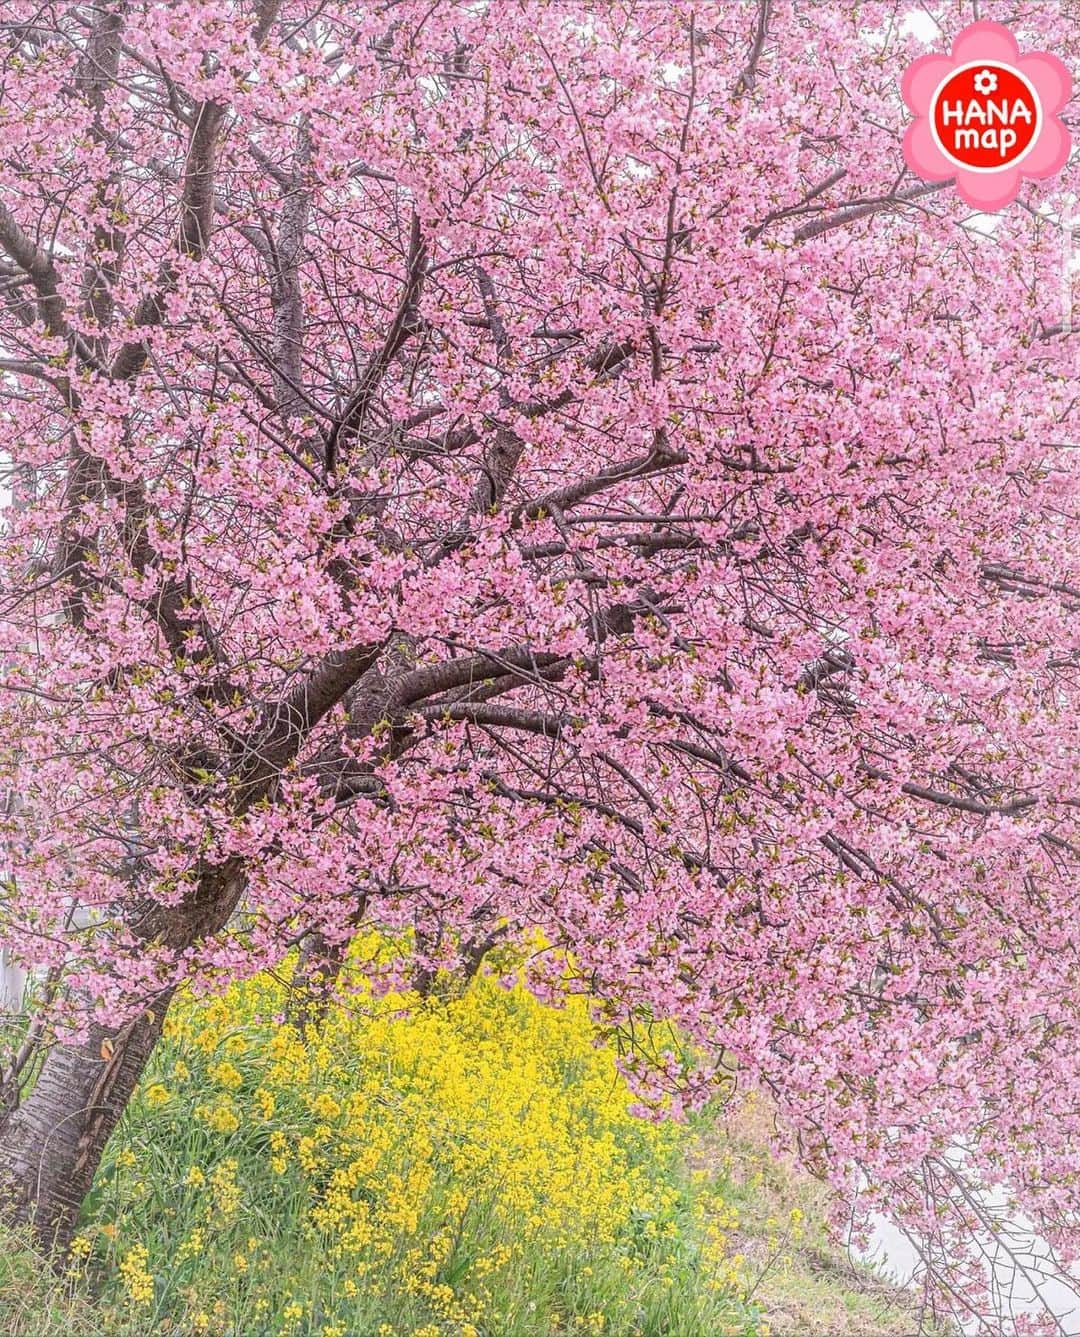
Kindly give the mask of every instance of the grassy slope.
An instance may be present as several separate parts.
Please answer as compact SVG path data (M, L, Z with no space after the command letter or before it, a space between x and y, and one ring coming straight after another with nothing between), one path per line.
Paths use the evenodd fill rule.
M826 1191L789 1162L769 1152L770 1114L764 1105L749 1107L721 1126L703 1117L686 1133L686 1168L697 1183L692 1196L705 1204L710 1230L720 1237L725 1274L710 1278L729 1292L741 1289L759 1314L758 1337L913 1337L918 1324L908 1299L827 1244L822 1226L826 1209ZM25 1241L0 1229L0 1337L142 1337L171 1330L132 1313L117 1297L116 1288L98 1304L90 1303L85 1287L58 1276L28 1248ZM680 1310L682 1320L656 1314L648 1331L668 1337L720 1337L694 1323L694 1332L685 1331L687 1310ZM571 1271L598 1309L604 1308L604 1275L587 1269L588 1282L571 1262ZM290 1247L290 1226L281 1238L282 1262L288 1266L303 1249ZM685 1242L690 1254L696 1254L702 1223L688 1225ZM227 1337L250 1337L245 1308L243 1320L227 1330ZM749 1332L755 1321L732 1297L743 1318L732 1331ZM145 1147L138 1159L136 1175L152 1174ZM193 1330L182 1317L173 1334ZM505 1006L494 1018L499 1027L506 1026ZM684 1232L679 1230L676 1251L683 1246ZM226 1337L220 1325L209 1337ZM505 1049L501 1049L500 1073L505 1066ZM549 1337L538 1329L528 1337ZM176 1215L169 1203L164 1215ZM171 1163L156 1170L178 1169ZM544 1031L545 1049L552 1040Z
M737 1212L738 1223L728 1234L730 1250L743 1258L740 1270L747 1295L763 1313L763 1332L772 1337L917 1337L920 1331L912 1298L828 1243L822 1225L827 1213L827 1190L786 1158L778 1158L767 1149L771 1130L766 1110L752 1105L722 1129L700 1127L691 1154L693 1162L715 1186L722 1200Z
M0 1234L0 1333L5 1337L107 1337L94 1310L82 1297L72 1294L69 1286L35 1255L21 1238L6 1231Z
M791 1164L773 1157L766 1149L765 1119L750 1113L722 1131L703 1126L696 1131L690 1154L691 1166L728 1209L734 1206L739 1222L726 1230L731 1250L744 1256L740 1271L762 1315L762 1337L916 1337L917 1322L904 1296L827 1245L818 1223L824 1218L825 1190ZM11 1337L135 1337L133 1330L117 1316L104 1316L48 1268L16 1237L6 1234L0 1243L0 1335ZM792 1213L801 1213L802 1223L793 1222Z

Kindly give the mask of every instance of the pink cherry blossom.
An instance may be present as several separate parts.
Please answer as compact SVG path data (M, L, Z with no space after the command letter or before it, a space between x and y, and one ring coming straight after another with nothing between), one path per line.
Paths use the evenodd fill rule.
M194 0L90 6L9 0L0 19L0 397L10 496L0 540L0 771L5 794L0 944L40 972L41 1075L0 1128L0 1179L16 1190L12 1209L62 1237L180 984L204 992L278 964L299 942L331 957L365 925L401 941L382 985L470 962L507 939L535 944L526 973L540 995L585 991L654 1115L759 1087L775 1104L783 1134L837 1190L837 1213L886 1210L925 1247L927 1302L1008 1332L986 1297L977 1184L1003 1184L1064 1261L1080 1253L1080 985L1076 917L1080 824L1080 556L1077 368L1066 232L1080 173L1040 142L1020 165L1019 203L982 230L946 183L907 170L902 79L921 52L907 3L432 0ZM1009 25L1023 51L1080 56L1077 24L1041 0L982 5ZM1008 47L1057 117L1068 79ZM961 48L913 66L921 98ZM942 51L972 13L940 5Z

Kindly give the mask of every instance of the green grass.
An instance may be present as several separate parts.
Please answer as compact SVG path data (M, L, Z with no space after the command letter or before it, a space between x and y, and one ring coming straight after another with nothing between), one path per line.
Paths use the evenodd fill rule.
M786 1157L778 1156L769 1149L773 1129L766 1105L752 1101L733 1120L697 1119L688 1156L710 1190L737 1218L738 1224L729 1234L729 1248L739 1259L743 1298L761 1310L762 1332L771 1337L917 1337L955 1337L944 1330L920 1328L913 1296L887 1282L871 1268L829 1242L825 1228L829 1204L828 1190Z
M107 1153L83 1212L77 1266L61 1277L35 1255L22 1237L0 1233L0 1334L4 1337L482 1337L902 1337L916 1327L905 1299L827 1246L824 1189L768 1150L767 1111L752 1107L735 1121L701 1115L688 1127L657 1127L630 1116L611 1052L596 1047L584 1005L556 1011L480 982L465 996L402 1016L397 1005L341 1012L310 1046L272 1021L279 1008L272 985L247 984L224 1000L182 1007ZM340 1178L370 1153L371 1161L340 1190ZM346 1234L371 1224L370 1239L348 1245Z
M767 1152L756 1127L720 1131L699 1122L688 1155L702 1195L716 1194L726 1208L734 1205L739 1223L729 1234L731 1248L745 1256L741 1275L761 1318L743 1331L770 1337L912 1337L916 1330L910 1303L874 1276L827 1246L820 1224L825 1200L821 1186ZM182 1326L147 1328L146 1321L99 1297L95 1304L87 1281L57 1276L19 1235L0 1231L0 1332L5 1337L149 1337L149 1332L180 1334ZM606 1289L619 1285L619 1278L595 1272L585 1277L586 1259L562 1259L582 1290L576 1302L604 1309ZM663 1302L656 1304L643 1331L662 1337L693 1337L704 1330L685 1327L686 1312L665 1312ZM796 1210L804 1215L805 1232L797 1239L785 1224ZM238 1329L229 1337L251 1337L248 1330Z
M5 1337L113 1337L103 1325L103 1317L90 1302L83 1286L56 1274L34 1251L26 1237L4 1229L0 1234L0 1332Z

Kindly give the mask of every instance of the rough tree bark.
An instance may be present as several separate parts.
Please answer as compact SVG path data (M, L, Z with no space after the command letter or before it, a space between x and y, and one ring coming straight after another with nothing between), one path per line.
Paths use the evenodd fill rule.
M59 1255L65 1252L76 1226L80 1206L90 1187L107 1143L121 1117L160 1036L170 997L164 995L155 1008L116 1031L93 1025L85 1042L74 1046L56 1044L48 1051L31 1093L0 1123L0 1182L3 1186L1 1213L9 1223L28 1226L42 1247Z
M74 1233L81 1204L89 1190L107 1144L124 1111L159 1040L175 988L166 987L153 997L146 1009L120 1027L91 1024L86 1039L75 1045L53 1044L47 1052L30 1091L0 1118L0 1218L12 1225L27 1227L43 1250L62 1256ZM205 867L191 895L174 908L143 904L133 918L140 936L180 950L221 930L235 909L245 889L244 867L238 859L225 864Z

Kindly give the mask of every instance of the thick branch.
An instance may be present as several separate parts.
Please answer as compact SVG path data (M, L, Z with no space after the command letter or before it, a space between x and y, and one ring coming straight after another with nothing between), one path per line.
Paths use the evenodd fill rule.
M182 181L177 248L177 256L197 261L203 257L210 239L214 206L214 167L219 136L226 110L223 104L206 101L199 105L190 137ZM134 323L139 328L155 327L164 321L167 299L176 287L179 275L177 260L170 260L160 270L157 288L142 299L135 312ZM113 361L110 374L116 380L130 379L141 371L147 359L147 345L143 338L124 344Z
M338 472L341 457L350 442L361 434L370 405L392 361L410 337L419 331L419 300L426 268L427 248L421 233L419 217L414 210L412 217L405 286L397 310L380 347L372 356L347 402L338 421L331 430L326 443L325 469L328 476Z
M795 232L794 239L797 243L806 242L837 228L845 226L862 218L897 207L950 187L953 183L953 178L946 181L920 183L889 195L854 203L804 226Z

